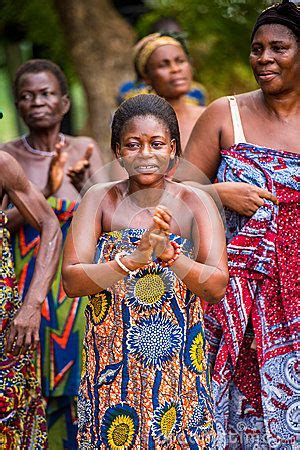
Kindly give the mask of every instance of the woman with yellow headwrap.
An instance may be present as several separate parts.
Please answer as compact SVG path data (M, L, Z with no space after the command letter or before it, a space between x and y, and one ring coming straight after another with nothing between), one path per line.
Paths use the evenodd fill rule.
M196 105L194 101L187 101L187 95L190 91L192 83L192 69L187 49L183 39L178 34L170 35L159 33L153 33L140 40L134 47L134 64L138 77L148 85L147 91L156 93L167 100L173 107L176 113L178 120L180 129L182 149L184 150L194 125L196 121L204 110L203 106Z

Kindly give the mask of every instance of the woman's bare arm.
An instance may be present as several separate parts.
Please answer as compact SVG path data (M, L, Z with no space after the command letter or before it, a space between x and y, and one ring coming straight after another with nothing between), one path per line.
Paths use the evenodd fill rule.
M56 155L52 159L49 170L49 174L47 184L44 189L40 190L42 194L46 199L54 194L60 186L63 180L64 172L64 168L67 158L67 153L63 149L62 144L56 144ZM8 227L9 231L14 233L18 231L22 225L26 224L26 219L15 206L8 209L5 212L8 218ZM13 155L15 158L17 161L17 155Z
M264 204L264 199L268 199L277 204L277 199L268 191L257 186L241 182L228 182L209 184L209 179L212 183L216 176L220 160L220 152L223 147L229 147L234 144L233 128L229 106L227 98L220 98L211 104L199 118L193 130L185 152L185 158L190 164L189 170L185 167L182 175L182 179L186 184L195 185L194 182L199 183L198 188L208 193L215 201L218 205L221 203L228 208L245 216L251 216L256 212L258 208Z
M22 169L13 157L3 152L0 156L1 178L2 189L9 197L25 220L37 229L40 233L40 242L33 277L25 299L21 308L12 325L9 343L12 345L14 338L17 337L17 343L16 347L20 347L25 339L28 346L38 341L38 335L41 306L46 296L49 289L58 265L62 239L59 224L53 212L40 192L39 193L27 179Z
M178 258L172 267L177 276L181 279L191 291L209 303L217 303L224 296L228 280L227 256L226 251L225 232L222 220L212 199L205 192L199 191L190 195L187 201L194 215L194 220L192 232L192 237L196 252L195 261L183 255Z
M95 185L85 194L73 218L71 226L68 233L64 248L64 254L62 270L63 280L65 291L70 297L74 297L84 295L93 295L113 285L128 275L119 266L115 260L97 264L93 263L97 243L102 231L101 227L102 213L102 202L110 188L104 188L99 185ZM143 267L152 254L153 249L149 241L149 232L144 234L137 248L130 256L124 258L124 264L129 270L133 270ZM111 207L113 208L112 202L110 202Z
M191 167L190 174L188 172L186 178L187 180L189 175L192 175L191 181L197 181L201 183L206 183L209 179L214 180L220 161L220 146L222 127L224 123L224 115L226 110L225 99L222 98L214 102L206 108L197 121L189 139L184 156L186 160L190 162L193 167L197 170L193 171ZM204 174L203 178L200 177Z
M100 187L96 185L90 189L84 196L73 218L65 243L62 270L63 282L66 293L71 297L83 295L91 295L101 291L106 287L121 279L125 275L118 272L118 265L113 261L106 264L93 264L97 242L102 231L101 224L102 218L101 201L105 193Z
M192 220L191 229L191 238L194 244L195 260L183 254L176 256L176 251L169 239L170 225L172 217L171 210L162 205L157 206L154 215L153 219L159 228L151 233L151 237L154 242L154 248L156 255L166 263L170 262L175 256L175 261L171 266L178 278L182 280L190 290L203 299L210 303L216 303L224 296L228 279L227 261L225 241L225 233L222 221L214 203L210 197L202 191L194 192L187 190L183 195L182 200L190 211Z

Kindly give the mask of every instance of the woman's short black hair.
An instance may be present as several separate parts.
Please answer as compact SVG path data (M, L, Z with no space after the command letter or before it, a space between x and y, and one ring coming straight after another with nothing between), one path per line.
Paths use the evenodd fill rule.
M182 154L180 139L180 132L176 114L172 106L164 99L158 95L150 94L140 94L125 101L121 104L115 113L112 121L111 146L112 150L116 155L117 144L120 144L122 132L127 123L132 119L136 117L145 117L150 116L154 117L164 125L169 131L171 139L174 139L176 143L176 156L180 157Z
M60 67L56 64L49 60L43 59L32 59L27 61L19 67L15 75L13 86L13 91L16 100L18 96L19 81L22 75L29 73L33 73L48 72L52 73L56 78L59 84L61 93L63 95L68 95L68 85L67 80L63 72Z

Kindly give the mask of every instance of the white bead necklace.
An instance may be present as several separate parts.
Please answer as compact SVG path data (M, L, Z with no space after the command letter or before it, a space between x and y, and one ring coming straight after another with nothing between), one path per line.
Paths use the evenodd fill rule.
M56 153L55 151L47 152L49 151L44 151L31 147L29 143L28 142L27 137L28 136L24 135L22 137L22 142L26 150L30 152L31 153L38 155L43 156L53 157ZM66 140L65 136L63 133L59 133L59 139L60 137L59 144L64 145Z

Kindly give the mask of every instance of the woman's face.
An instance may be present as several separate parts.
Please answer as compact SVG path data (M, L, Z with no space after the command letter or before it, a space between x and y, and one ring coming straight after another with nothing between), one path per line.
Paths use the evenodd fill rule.
M255 34L251 48L250 61L254 75L258 84L265 93L276 95L288 91L292 91L299 88L300 76L300 46L292 32L285 26L278 24L270 24L259 27Z
M147 74L145 81L153 87L157 94L167 99L177 98L188 93L190 89L192 80L192 71L190 63L186 54L182 48L174 45L164 45L153 51L148 60L146 68Z
M60 124L70 105L68 97L61 94L60 85L55 75L48 71L34 73L25 73L20 77L18 85L18 92L16 105L22 118L29 129L48 129Z
M138 184L150 186L163 179L165 173L168 171L170 159L175 157L176 145L175 140L171 140L170 133L166 125L153 116L137 116L126 123L121 135L121 141L117 146L116 153L118 158L122 158L126 170L131 178L135 180Z

